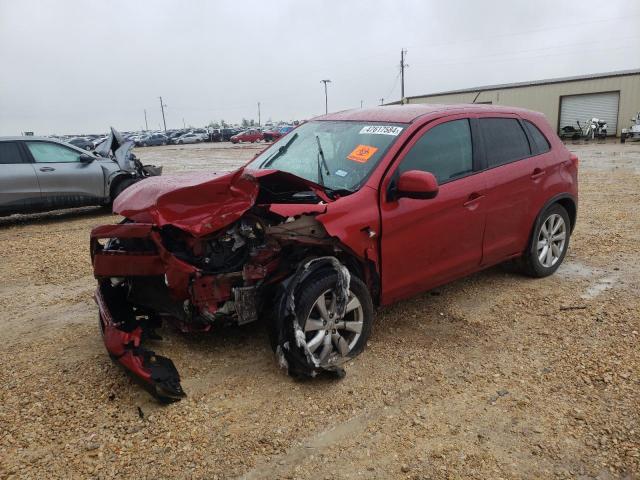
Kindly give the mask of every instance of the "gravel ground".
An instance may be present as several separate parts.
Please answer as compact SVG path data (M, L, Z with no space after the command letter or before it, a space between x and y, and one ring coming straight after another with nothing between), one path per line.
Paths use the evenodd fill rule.
M346 379L296 382L277 369L263 326L249 325L190 338L169 330L151 347L173 359L182 375L188 398L170 406L159 406L109 359L99 336L88 250L88 232L93 226L118 220L99 209L0 219L0 421L0 478L298 478L305 479L366 478L493 478L637 478L640 473L640 214L640 144L569 145L581 157L579 221L565 263L553 277L535 281L495 268L379 311L367 351L348 365ZM252 156L262 147L207 144L178 147L151 147L138 152L143 160L164 165L167 172L231 167Z

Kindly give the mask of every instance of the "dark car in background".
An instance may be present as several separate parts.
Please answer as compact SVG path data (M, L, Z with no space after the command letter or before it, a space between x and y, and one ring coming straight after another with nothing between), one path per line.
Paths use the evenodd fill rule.
M86 137L74 137L66 142L70 144L83 149L83 150L90 151L94 149L94 143L93 139Z
M222 137L222 141L230 141L233 136L238 134L239 132L240 134L240 130L235 128L223 128L221 131Z
M142 137L137 141L135 142L136 146L142 146L144 147L149 146L168 145L168 139L165 135L156 133Z
M274 141L280 138L290 132L295 127L289 126L283 126L263 131L263 139L269 142Z

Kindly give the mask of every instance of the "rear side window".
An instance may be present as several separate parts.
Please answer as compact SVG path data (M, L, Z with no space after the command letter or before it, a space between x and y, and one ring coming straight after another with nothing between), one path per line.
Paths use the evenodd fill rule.
M531 146L534 155L544 154L550 150L550 145L548 141L544 135L532 122L525 120L524 122L528 130L533 143Z
M531 156L531 152L528 139L518 120L509 118L481 118L479 122L484 139L487 158L488 167L493 167L505 164Z
M11 142L0 142L0 164L17 164L24 163L17 143Z
M399 167L400 174L410 170L419 170L432 173L440 183L448 181L465 175L473 171L473 161L472 138L468 119L463 119L440 124L427 131L414 145L404 158Z

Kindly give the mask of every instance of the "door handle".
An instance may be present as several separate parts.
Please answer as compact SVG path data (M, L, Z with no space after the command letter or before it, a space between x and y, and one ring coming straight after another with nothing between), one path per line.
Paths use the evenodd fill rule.
M535 168L531 175L531 179L535 179L533 180L540 178L546 174L546 171L539 168Z
M51 167L41 167L39 170L43 172L46 172L55 171L55 168Z
M476 202L480 199L484 197L484 195L482 195L477 192L472 192L469 196L467 200L462 206L466 207L470 206Z

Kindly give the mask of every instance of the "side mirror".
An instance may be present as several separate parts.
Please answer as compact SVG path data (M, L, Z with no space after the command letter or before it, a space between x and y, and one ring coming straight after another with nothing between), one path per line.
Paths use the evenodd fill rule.
M395 197L399 198L403 197L415 199L431 199L437 196L439 189L438 183L433 173L416 170L411 170L401 174L398 180Z
M85 163L90 163L95 160L95 157L91 156L93 155L85 154L81 154L79 157L80 162Z

